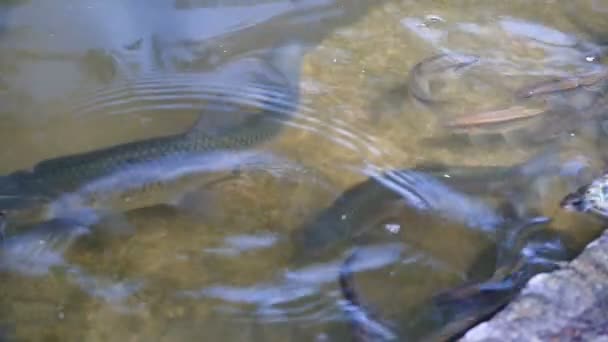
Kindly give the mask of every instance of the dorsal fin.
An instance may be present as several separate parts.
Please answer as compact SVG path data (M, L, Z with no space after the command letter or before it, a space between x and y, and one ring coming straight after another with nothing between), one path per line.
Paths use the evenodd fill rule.
M269 50L259 51L245 56L234 62L243 72L239 71L239 80L235 80L235 95L227 93L224 100L220 97L203 110L195 123L189 130L189 134L207 134L213 136L221 136L241 125L246 124L250 119L264 111L272 105L274 96L283 96L287 94L297 94L301 64L305 46L298 43L289 43ZM289 99L290 102L297 102L297 99Z

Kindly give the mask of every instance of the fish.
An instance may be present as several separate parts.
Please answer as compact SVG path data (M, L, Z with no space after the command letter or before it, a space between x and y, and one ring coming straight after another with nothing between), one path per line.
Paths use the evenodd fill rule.
M468 330L481 323L488 320L507 305L517 295L532 276L540 272L521 262L517 269L506 275L501 279L493 279L479 283L468 284L449 289L434 296L431 300L434 311L440 312L446 322L440 328L424 337L421 341L454 341L463 336Z
M520 88L515 93L516 98L524 99L536 96L544 95L576 89L582 87L589 87L608 79L608 68L603 68L603 69L593 72L585 74L562 78L560 78L544 81Z
M552 271L571 256L567 254L559 236L551 236L558 240L558 249L554 250L538 243L533 236L526 232L521 238L525 239L524 246L517 252L519 257L496 269L491 278L481 281L469 281L436 293L416 311L416 317L401 317L399 321L404 323L390 322L386 321L364 304L361 296L356 289L351 265L357 256L357 248L347 257L341 267L338 279L341 294L344 301L343 309L352 327L354 339L359 342L411 340L411 336L407 336L408 328L412 328L410 322L417 322L413 325L422 325L427 332L414 339L418 341L454 341L475 325L487 320L504 307L516 296L530 279L538 273ZM484 259L488 257L482 254L480 258Z
M530 198L545 191L542 183L537 185L539 178L556 177L576 182L593 167L590 160L576 150L568 151L554 147L550 147L517 164L497 166L481 166L447 165L435 162L422 162L412 168L367 172L369 177L345 190L327 207L307 219L292 233L291 240L295 248L294 259L307 259L323 256L339 246L356 238L388 214L414 210L417 215L432 215L492 237L505 226L523 228L529 223L542 222L542 218L534 217L526 219L530 213Z
M351 187L344 192L328 207L306 221L292 234L292 241L297 251L293 257L297 259L303 256L321 256L345 242L353 239L362 233L378 216L391 210L403 211L409 208L419 213L433 215L490 235L503 223L504 219L496 209L479 198L462 193L433 175L409 169L391 170L380 173L371 173L368 179Z
M547 108L531 108L519 105L516 105L511 107L507 108L460 116L446 122L445 127L453 131L472 131L477 130L490 131L497 128L500 130L502 128L506 125L513 125L544 114L547 113Z
M590 184L583 185L573 192L566 195L560 202L560 207L570 212L590 213L591 214L602 219L608 219L608 174L605 174L593 180Z
M457 70L471 65L479 61L479 56L463 54L447 54L443 53L429 57L421 61L414 66L409 73L407 82L409 93L417 100L426 104L441 103L446 101L435 98L430 92L430 82L432 77L450 70Z
M136 141L95 150L41 161L28 170L17 170L0 178L0 210L9 226L20 226L62 218L77 219L81 224L92 225L114 212L126 212L130 210L161 204L176 204L185 192L195 190L209 180L202 176L215 172L250 167L262 168L276 162L274 155L262 154L252 148L255 144L268 140L281 130L283 122L289 119L297 110L299 91L297 87L301 60L305 46L294 41L277 47L269 52L258 57L261 68L253 77L257 82L249 89L258 89L262 93L251 95L256 101L242 108L246 119L237 126L219 127L213 132L205 131L206 115L227 115L227 113L202 113L198 121L186 132Z
M506 305L516 292L516 284L510 279L506 279L501 283L477 283L458 286L439 293L434 296L425 304L429 308L423 308L418 314L434 322L440 317L441 322L434 331L418 337L414 340L423 341L452 341L473 326L489 317ZM342 307L352 327L353 339L358 342L383 342L403 340L408 340L406 327L398 325L394 322L387 322L362 303L362 298L356 289L353 274L350 265L356 257L356 250L347 257L341 267L338 280L342 297L345 303ZM412 317L411 321L421 319ZM522 282L517 282L518 287Z

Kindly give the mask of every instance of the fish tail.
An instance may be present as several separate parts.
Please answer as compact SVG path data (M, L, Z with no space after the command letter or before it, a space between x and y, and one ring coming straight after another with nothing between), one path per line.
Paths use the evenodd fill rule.
M275 70L276 74L281 75L283 79L287 81L290 88L297 88L300 79L301 71L301 65L305 52L310 48L309 45L300 41L290 40L277 45L267 53L266 59L271 68Z
M339 276L339 283L343 298L352 306L360 306L360 302L354 286L354 281L350 267L352 263L356 257L356 251L349 255L345 261L340 269Z
M11 174L6 176L0 176L0 208L9 208L12 206L8 204L10 204L19 201L24 195L20 185L17 178L16 174Z
M47 274L55 267L64 267L69 265L63 259L64 254L73 243L80 237L91 233L91 229L70 220L61 220L57 219L39 224L24 233L8 237L0 246L0 269L17 273L29 276L42 276Z
M396 335L392 330L374 318L370 312L362 305L354 285L354 280L352 274L351 266L357 255L356 249L346 259L342 265L339 274L339 283L342 295L346 303L345 310L353 327L354 337L355 341L360 342L385 341L391 341L396 340Z

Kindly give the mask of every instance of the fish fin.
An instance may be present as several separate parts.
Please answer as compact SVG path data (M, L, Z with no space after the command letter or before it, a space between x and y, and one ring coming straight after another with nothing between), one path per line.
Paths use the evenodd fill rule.
M237 168L233 170L230 174L212 180L192 190L182 193L166 203L169 206L175 209L180 213L198 219L207 219L213 216L213 213L219 212L218 208L214 205L218 203L217 202L214 189L215 187L228 181L234 180L241 176L241 170Z
M195 134L205 133L214 136L222 136L229 132L249 123L251 119L256 117L265 110L267 98L278 94L283 96L283 88L290 92L297 92L300 77L301 61L308 46L299 42L288 42L288 43L277 46L256 56L260 60L249 73L252 80L249 84L245 83L246 91L245 98L239 99L241 91L237 95L225 94L225 100L221 96L211 104L210 108L201 114L188 133Z
M68 266L63 257L65 253L73 244L78 238L91 232L90 228L72 220L54 219L37 225L24 233L9 237L0 244L0 269L18 273L28 276L42 276L48 274L53 268L64 268Z
M547 224L551 223L551 218L543 216L537 216L533 217L530 217L516 221L512 227L502 231L501 242L497 253L497 270L508 264L519 257L522 249L530 237L535 233L546 229Z
M313 45L308 44L301 41L286 41L275 45L272 49L268 50L262 58L266 61L270 68L274 69L274 74L268 75L269 76L279 77L279 79L269 80L276 84L282 84L292 89L298 89L298 85L300 81L301 67L301 63L305 53L309 49L313 48Z

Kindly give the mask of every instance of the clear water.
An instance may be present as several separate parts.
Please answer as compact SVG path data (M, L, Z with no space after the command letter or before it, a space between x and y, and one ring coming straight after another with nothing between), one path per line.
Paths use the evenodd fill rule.
M291 256L303 247L292 243L289 237L348 188L366 179L369 169L404 169L425 162L475 166L514 165L552 147L591 161L591 169L598 172L604 138L597 117L537 122L490 132L482 130L452 138L440 124L457 115L510 106L513 92L524 84L596 70L601 43L608 42L608 2L595 0L571 2L547 1L361 1L323 0L206 1L198 0L110 1L6 1L0 7L0 168L5 173L30 167L41 160L186 130L197 116L202 102L196 91L209 80L237 85L244 74L239 70L226 72L228 66L254 50L267 50L286 40L309 46L301 62L289 66L299 71L300 109L277 136L257 146L299 166L271 172L250 172L212 187L198 217L161 207L147 208L128 213L129 224L136 229L125 234L97 234L79 238L62 259L47 255L36 262L52 264L35 275L18 270L0 272L0 328L8 339L58 341L186 341L195 339L234 341L338 341L351 339L336 279L341 257L324 262ZM479 262L480 255L490 244L486 238L438 220L387 209L369 214L379 232L390 228L381 241L367 246L360 264L359 286L367 301L384 316L403 322L415 322L419 306L434 293L461 283L470 273L486 277L492 260ZM406 82L409 70L421 60L441 52L479 55L481 63L447 78L431 91L451 100L446 107L426 106L408 96ZM556 204L574 185L563 185L554 175L538 176L529 205L554 219L551 228L567 235L578 249L598 232L596 222L560 212ZM528 138L542 135L546 123L553 123L558 137L530 144ZM569 114L579 116L577 94L559 95L551 101L575 103ZM147 76L150 87L137 88ZM337 256L355 246L351 241Z

